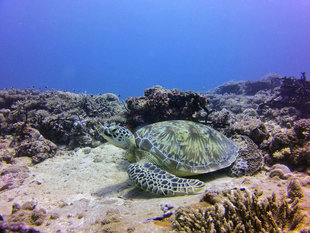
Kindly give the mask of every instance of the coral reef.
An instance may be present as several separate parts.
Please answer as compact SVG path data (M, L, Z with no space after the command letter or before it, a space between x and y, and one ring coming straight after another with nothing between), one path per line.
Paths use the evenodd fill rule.
M157 86L145 90L144 96L128 98L126 107L115 94L92 95L53 91L42 92L35 90L0 90L0 200L4 207L0 217L0 232L37 232L41 231L94 232L143 232L147 231L216 232L309 232L309 213L310 161L310 123L309 100L310 86L304 73L300 79L272 74L260 81L230 82L205 93L183 92L176 89L170 90ZM165 200L150 198L147 194L131 188L127 180L126 168L128 164L121 151L107 145L94 148L100 139L97 129L102 125L112 123L127 125L133 129L141 125L172 119L183 119L201 122L218 130L234 140L239 146L239 156L234 164L224 170L234 176L248 175L253 177L238 178L212 174L200 177L207 182L209 190L202 195L179 197ZM97 193L106 191L104 199L92 198L84 205L80 205L80 200L90 199L90 192ZM157 208L161 201L170 203L162 206L163 213ZM185 203L195 203L188 207L172 208ZM26 200L32 200L21 205L13 204L11 214L10 209L12 203L22 203ZM37 207L37 202L53 214ZM43 160L56 156L51 160L37 165ZM259 187L265 192L252 190ZM55 174L55 167L59 168Z
M244 135L249 137L258 147L264 155L266 164L272 166L273 164L280 163L287 165L290 169L299 171L306 170L309 165L310 142L309 127L310 82L306 80L304 72L300 79L289 77L281 77L275 74L268 75L262 81L240 82L229 82L215 89L205 93L208 100L208 109L211 110L207 120L208 124L230 137L237 135ZM241 165L244 161L239 161Z
M266 162L270 164L278 163L282 163L287 165L294 169L304 169L310 166L310 139L309 135L310 129L310 119L301 119L293 123L293 128L284 128L276 127L272 130L270 132L271 137L267 140L261 145L268 153L268 156L266 156Z
M20 90L12 89L7 91L3 90L0 91L0 117L1 135L10 134L14 131L14 123L22 122L26 125L36 129L47 139L57 144L68 145L72 148L79 146L90 146L94 143L94 139L98 135L96 130L100 124L113 122L125 125L126 119L126 109L116 95L112 94L95 95L81 94L76 94L67 92L55 91L42 92L35 90Z
M213 233L228 232L281 232L289 230L296 230L301 224L304 217L299 207L299 196L290 196L291 188L289 185L288 190L288 197L285 196L279 199L277 197L273 192L272 196L263 199L259 197L263 194L257 191L251 194L247 189L241 189L224 191L217 195L220 195L224 197L222 202L217 199L210 198L215 194L210 194L208 198L204 198L203 201L210 200L217 200L208 207L205 208L201 207L196 208L190 207L181 207L176 210L172 223L173 229L183 232L209 232Z
M139 125L152 123L165 120L170 120L179 119L196 121L201 119L205 117L209 112L207 108L207 104L208 102L206 97L194 92L187 91L183 92L177 89L169 90L164 88L160 86L155 86L145 90L144 96L138 97L133 97L127 98L126 102L129 110L127 122L130 127L133 128Z
M302 73L302 77L300 79L296 79L293 77L286 77L281 80L281 82L282 82L280 87L277 91L277 98L273 99L269 102L267 104L271 107L275 108L292 107L299 109L302 113L304 117L310 117L310 81L308 81L307 82L305 73Z
M280 81L282 77L280 75L276 74L268 74L268 75L264 77L261 81L250 81L242 82L244 81L236 82L234 81L228 82L218 87L212 91L213 93L220 94L226 94L247 95L254 95L263 90L271 90L280 85L281 81Z
M259 145L261 142L269 137L266 127L262 121L261 121L257 115L253 114L254 115L249 115L250 110L251 110L256 113L254 109L248 109L241 114L237 114L231 118L230 123L230 130L236 134L246 135L250 137L255 143Z

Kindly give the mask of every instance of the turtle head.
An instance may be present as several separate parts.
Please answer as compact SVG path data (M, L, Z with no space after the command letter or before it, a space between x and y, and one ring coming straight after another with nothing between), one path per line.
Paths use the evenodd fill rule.
M118 147L119 147L128 151L133 147L135 147L135 139L133 134L127 129L123 127L115 125L111 125L113 126L103 126L102 131L103 131L101 135L109 142Z

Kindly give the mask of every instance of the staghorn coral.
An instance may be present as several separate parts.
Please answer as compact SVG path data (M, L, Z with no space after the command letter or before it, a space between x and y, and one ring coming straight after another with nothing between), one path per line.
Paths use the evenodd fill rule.
M273 195L262 200L261 195L263 194L256 190L252 195L248 190L244 189L242 190L238 189L236 190L224 191L221 193L225 198L223 202L217 202L210 207L204 208L181 207L176 210L172 223L173 230L184 232L208 232L212 233L231 232L282 232L288 230L295 230L299 224L301 224L304 217L301 213L299 207L299 197L294 197L291 199L284 197L279 200L274 192Z

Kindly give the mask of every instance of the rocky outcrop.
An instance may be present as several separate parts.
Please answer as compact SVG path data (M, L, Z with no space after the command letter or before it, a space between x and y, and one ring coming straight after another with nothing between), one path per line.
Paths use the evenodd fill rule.
M160 121L180 119L196 121L203 117L209 112L207 108L207 104L208 102L206 97L195 92L188 91L184 92L177 89L169 90L164 88L160 86L155 86L145 90L144 96L138 97L131 97L126 100L127 106L129 111L127 121L127 123L130 128L134 128L140 125L152 123Z

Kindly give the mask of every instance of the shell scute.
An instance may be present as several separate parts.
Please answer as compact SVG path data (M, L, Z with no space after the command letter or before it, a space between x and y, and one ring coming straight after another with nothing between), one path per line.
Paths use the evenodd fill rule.
M154 123L138 130L135 134L137 147L145 151L151 152L155 156L165 165L169 166L170 170L179 171L190 174L195 174L211 172L228 166L235 161L238 154L238 148L234 142L221 133L207 126L194 122L179 120Z

